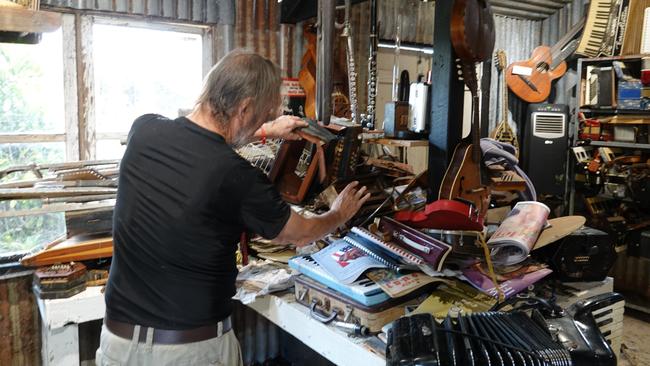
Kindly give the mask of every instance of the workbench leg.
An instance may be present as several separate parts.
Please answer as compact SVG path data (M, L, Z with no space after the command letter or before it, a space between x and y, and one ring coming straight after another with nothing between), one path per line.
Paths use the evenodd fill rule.
M79 346L78 325L74 323L65 326L61 328L51 329L45 324L41 323L42 327L42 362L43 366L79 366Z

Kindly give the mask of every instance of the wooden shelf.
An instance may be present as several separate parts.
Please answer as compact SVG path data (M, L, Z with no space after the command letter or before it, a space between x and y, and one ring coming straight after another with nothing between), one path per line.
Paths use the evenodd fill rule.
M650 115L650 110L638 110L616 109L606 109L580 108L579 111L581 112L594 114L613 115L621 114L628 115Z
M23 32L34 33L51 32L61 27L61 14L56 12L40 11L12 7L2 6L0 9L0 31Z
M423 140L403 140L397 139L382 138L378 139L367 140L364 142L371 143L375 143L383 145L403 147L424 147L429 146L429 141L425 139Z
M592 141L586 146L607 147L632 148L635 149L650 150L650 144L634 143L625 142L607 141Z

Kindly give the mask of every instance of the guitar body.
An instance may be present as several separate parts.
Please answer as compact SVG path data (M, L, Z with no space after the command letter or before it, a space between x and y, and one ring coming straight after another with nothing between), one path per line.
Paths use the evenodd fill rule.
M529 60L519 61L512 63L506 70L506 81L508 86L518 97L527 102L532 103L539 103L545 101L550 95L552 81L562 76L566 73L567 67L566 62L562 61L550 70L553 61L551 48L547 46L540 46L534 49ZM522 75L520 70L524 70L531 75Z
M490 199L490 189L481 183L481 161L475 162L472 156L474 145L464 140L456 147L450 164L445 174L439 193L439 199L456 200L471 202L479 213L479 217L484 218L489 207Z

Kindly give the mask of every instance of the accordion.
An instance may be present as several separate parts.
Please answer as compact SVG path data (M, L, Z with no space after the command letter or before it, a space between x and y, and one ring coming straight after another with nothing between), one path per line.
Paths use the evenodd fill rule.
M616 365L616 355L601 333L591 313L601 308L623 300L622 296L616 293L608 293L577 302L565 311L542 312L534 308L529 314L522 311L506 312L486 312L454 317L448 316L442 323L438 323L430 314L420 314L401 318L393 322L388 334L388 344L386 353L387 365L419 365L426 366L469 365L480 365L599 366Z

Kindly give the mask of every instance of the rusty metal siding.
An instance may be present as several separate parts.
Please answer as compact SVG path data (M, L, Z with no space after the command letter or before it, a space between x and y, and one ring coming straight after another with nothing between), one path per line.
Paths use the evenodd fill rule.
M39 313L31 289L32 276L30 275L4 279L0 279L0 365L13 366L32 366L41 364L41 343Z
M496 15L494 18L495 24L495 50L502 49L506 52L508 64L520 60L528 59L533 49L540 44L541 26L543 25L538 21L508 17ZM490 131L495 128L496 123L501 119L500 107L502 102L499 90L500 84L499 75L494 60L492 60L491 82L490 95L489 118L490 123L489 128ZM517 126L511 124L514 128Z

